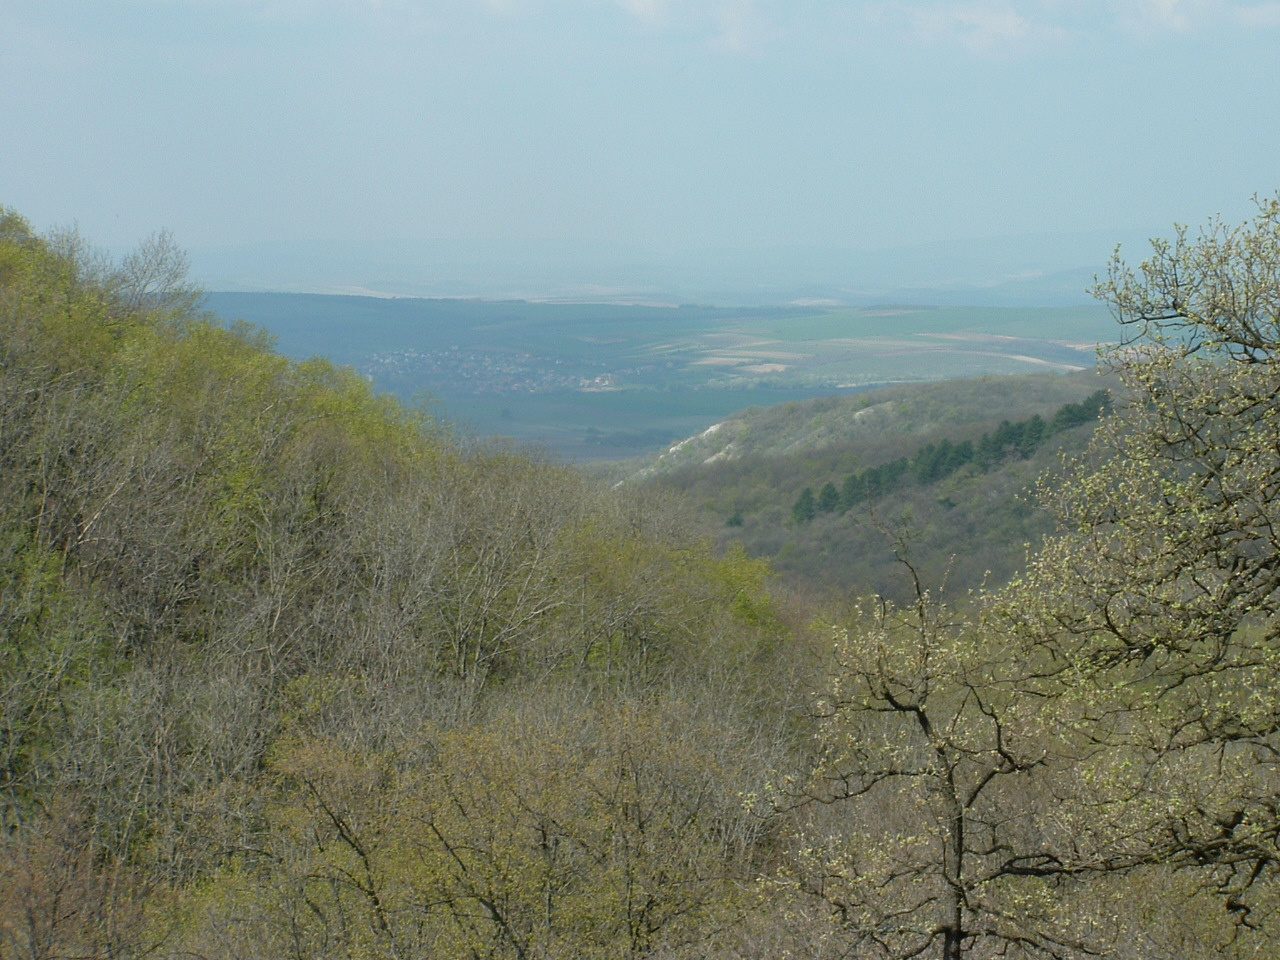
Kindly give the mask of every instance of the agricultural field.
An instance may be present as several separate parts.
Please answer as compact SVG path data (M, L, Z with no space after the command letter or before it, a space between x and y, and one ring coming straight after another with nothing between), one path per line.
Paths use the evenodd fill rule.
M272 332L282 353L295 357L321 355L355 368L381 389L412 403L427 403L435 414L470 435L508 437L520 445L542 448L557 459L577 461L617 459L656 450L744 408L861 390L891 383L1052 370L1069 371L1091 366L1098 343L1114 339L1118 329L1102 307L1040 308L911 307L844 308L815 304L757 308L357 297L301 294L213 293L207 305L226 320L242 319Z

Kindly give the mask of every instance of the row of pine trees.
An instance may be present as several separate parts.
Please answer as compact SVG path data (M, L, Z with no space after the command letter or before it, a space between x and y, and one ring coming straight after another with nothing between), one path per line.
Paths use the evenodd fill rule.
M905 456L848 474L839 488L829 480L816 493L811 485L803 489L790 510L795 524L808 524L820 514L843 513L862 503L873 501L906 484L925 486L936 484L969 465L985 473L1010 460L1031 458L1054 434L1094 421L1110 408L1110 393L1103 388L1077 403L1064 404L1048 421L1038 414L1016 422L1005 420L993 431L985 432L976 443L968 439L956 442L947 439L924 445L912 457Z

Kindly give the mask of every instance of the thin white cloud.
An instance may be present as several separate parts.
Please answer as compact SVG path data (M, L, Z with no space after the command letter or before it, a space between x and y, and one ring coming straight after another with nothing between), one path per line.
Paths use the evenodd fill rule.
M1240 2L1236 0L1111 0L1109 5L1116 23L1127 32L1144 40L1153 40L1170 33L1185 34L1193 31L1224 26L1251 29L1274 29L1280 27L1280 4L1271 0L1264 2Z
M617 4L626 14L646 27L658 29L676 29L684 32L701 33L714 48L735 52L743 52L761 47L778 32L776 26L755 0L616 0Z
M667 21L670 4L667 0L619 0L620 5L626 13L648 25L662 25Z
M491 11L504 14L512 12L527 6L522 0L478 0L479 5Z
M1025 42L1032 32L1032 22L1011 7L1000 4L973 3L965 5L914 11L910 14L915 29L931 40L952 38L971 51L985 53Z
M1235 14L1241 24L1254 29L1280 28L1280 3L1272 2L1237 6Z
M766 42L774 29L751 0L721 0L711 12L716 31L714 43L717 47L735 52L743 52L754 48Z
M1280 2L1276 0L1074 0L874 0L863 5L863 21L872 33L893 35L897 39L924 45L957 47L977 56L1024 55L1078 38L1118 33L1146 41L1211 29L1280 29Z
M1067 35L1068 30L1058 23L1054 12L1060 5L1050 2L1016 3L1011 0L935 0L931 2L908 2L904 0L890 0L867 5L868 22L905 34L917 43L941 46L956 46L973 54L983 56L1024 52Z
M1194 0L1115 0L1111 4L1116 20L1125 31L1145 39L1166 32L1185 32L1191 28L1193 20L1198 18L1200 11L1207 4Z

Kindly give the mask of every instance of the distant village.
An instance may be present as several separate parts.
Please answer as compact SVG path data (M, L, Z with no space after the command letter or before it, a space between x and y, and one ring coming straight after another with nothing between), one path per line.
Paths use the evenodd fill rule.
M427 382L438 390L468 395L606 391L616 389L616 377L625 371L606 371L573 358L548 358L525 353L506 353L471 351L456 347L437 351L400 350L373 354L359 367L362 373L387 386L406 381Z

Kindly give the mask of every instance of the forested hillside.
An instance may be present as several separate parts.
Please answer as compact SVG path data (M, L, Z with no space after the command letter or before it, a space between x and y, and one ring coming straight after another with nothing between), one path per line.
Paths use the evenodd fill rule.
M15 214L0 220L0 558L2 638L0 956L553 956L628 955L732 941L771 843L763 821L740 801L742 791L760 791L786 753L791 643L763 586L765 567L683 535L686 523L654 502L606 493L564 469L498 450L463 449L426 418L370 393L362 377L319 361L288 363L251 329L223 329L197 311L174 248L156 241L118 268L91 256L76 237L38 239Z
M698 523L652 491L617 491L512 451L462 445L429 417L377 396L350 370L280 357L261 334L202 315L178 250L161 235L118 264L98 258L75 234L39 237L14 212L0 216L0 960L558 958L1127 958L1273 956L1280 919L1280 713L1278 706L1280 376L1271 347L1280 270L1280 204L1265 205L1254 223L1166 246L1139 272L1117 261L1100 292L1141 345L1113 355L1120 383L1087 452L1039 491L1056 533L1008 587L960 603L899 549L906 602L875 595L840 613L775 600L768 565L693 535Z
M623 472L623 484L680 492L698 507L723 543L742 545L751 555L770 558L773 567L792 587L848 598L873 592L904 600L912 587L896 568L895 550L907 545L919 570L933 583L947 582L955 592L1003 584L1023 566L1031 549L1053 530L1053 518L1029 495L1038 478L1060 470L1063 458L1082 454L1110 396L1105 384L1113 380L1095 371L973 378L926 384L905 384L858 394L748 409L657 457L630 464Z

